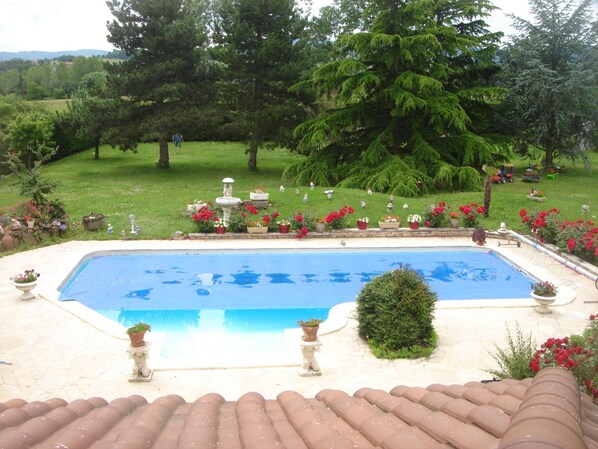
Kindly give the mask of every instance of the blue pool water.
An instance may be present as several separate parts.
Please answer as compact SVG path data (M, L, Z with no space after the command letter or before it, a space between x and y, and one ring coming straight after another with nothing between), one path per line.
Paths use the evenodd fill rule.
M318 318L326 319L330 308L337 304L354 300L363 286L374 277L406 263L424 276L441 301L450 300L520 298L529 296L531 278L492 251L484 249L462 249L457 250L401 250L290 252L286 251L256 252L147 253L113 253L85 258L60 288L60 300L75 300L105 316L126 326L142 321L150 323L153 331L166 332L174 342L183 333L198 333L216 330L235 333L258 332L280 332L285 328L295 327L298 319Z

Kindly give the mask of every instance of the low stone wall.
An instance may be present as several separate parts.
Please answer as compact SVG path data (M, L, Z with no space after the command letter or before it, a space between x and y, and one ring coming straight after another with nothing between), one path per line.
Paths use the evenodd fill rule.
M417 230L412 230L408 228L389 229L369 228L367 230L349 229L334 230L322 233L311 231L306 238L312 239L315 238L381 238L404 237L457 237L472 236L474 229L470 228L421 228ZM189 233L189 239L220 239L224 238L233 239L282 239L295 238L295 233L283 234L276 232L269 232L264 234L228 233L221 235L213 233ZM499 234L492 237L501 238Z

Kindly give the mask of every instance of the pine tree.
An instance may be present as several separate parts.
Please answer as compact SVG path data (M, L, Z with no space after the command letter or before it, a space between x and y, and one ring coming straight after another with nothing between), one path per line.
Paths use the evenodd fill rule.
M108 65L108 81L118 98L125 99L121 105L122 125L112 129L114 135L121 138L125 148L130 147L135 139L157 139L159 143L159 153L158 168L169 169L168 143L174 133L183 131L197 105L206 103L211 95L204 68L201 63L207 40L205 30L198 26L197 6L194 0L109 0L107 3L115 19L108 24L109 35L108 39L114 46L127 54L129 59Z
M348 187L373 189L408 196L419 195L418 181L423 181L424 192L439 189L468 189L480 187L481 177L476 167L495 160L500 153L488 119L491 106L500 100L501 90L487 86L496 69L493 59L500 36L489 32L483 19L494 7L486 0L382 1L368 1L365 14L373 18L372 29L338 38L337 50L341 59L328 63L316 71L310 81L295 86L296 90L311 89L334 105L323 115L300 125L295 131L301 137L300 148L310 155L309 159L287 169L285 175L302 184L311 180L321 185L338 184Z
M215 29L214 39L218 46L214 51L217 59L224 63L226 71L222 97L232 114L243 138L249 141L248 169L257 170L257 149L266 143L288 145L292 137L292 130L299 122L303 112L296 96L289 93L288 88L297 82L305 69L303 62L305 58L302 36L305 23L293 0L221 0L217 3L216 12L218 17Z
M502 84L510 90L504 105L506 124L506 131L515 136L515 145L525 154L531 148L537 148L544 152L543 162L550 167L559 156L574 160L584 156L584 148L595 147L598 143L598 59L597 39L598 35L598 22L592 19L592 6L595 0L529 0L530 7L534 20L530 21L514 16L514 28L520 32L501 54L504 68L501 76Z

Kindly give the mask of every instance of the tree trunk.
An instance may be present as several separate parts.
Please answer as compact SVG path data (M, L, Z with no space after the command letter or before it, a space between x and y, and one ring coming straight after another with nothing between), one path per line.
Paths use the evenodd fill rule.
M248 164L248 169L252 171L256 171L257 169L257 158L258 144L258 140L257 135L256 137L254 133L251 138L249 153Z
M98 137L96 138L95 139L95 145L94 156L94 160L99 160L100 158L99 145L100 147L100 138Z
M160 169L169 169L169 159L168 140L163 137L159 137L159 159L156 166Z
M491 198L492 178L488 173L485 178L484 189L484 217L489 217L489 213L491 200Z

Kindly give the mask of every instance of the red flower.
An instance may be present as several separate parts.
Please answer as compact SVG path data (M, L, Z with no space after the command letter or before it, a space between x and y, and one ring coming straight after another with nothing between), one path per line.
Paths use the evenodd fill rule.
M430 221L426 221L425 224L426 227L430 227L431 225Z
M519 213L520 217L525 217L527 214L527 210L525 209L521 209Z
M567 242L567 247L569 251L569 252L573 252L576 246L576 242L574 238L569 238Z

